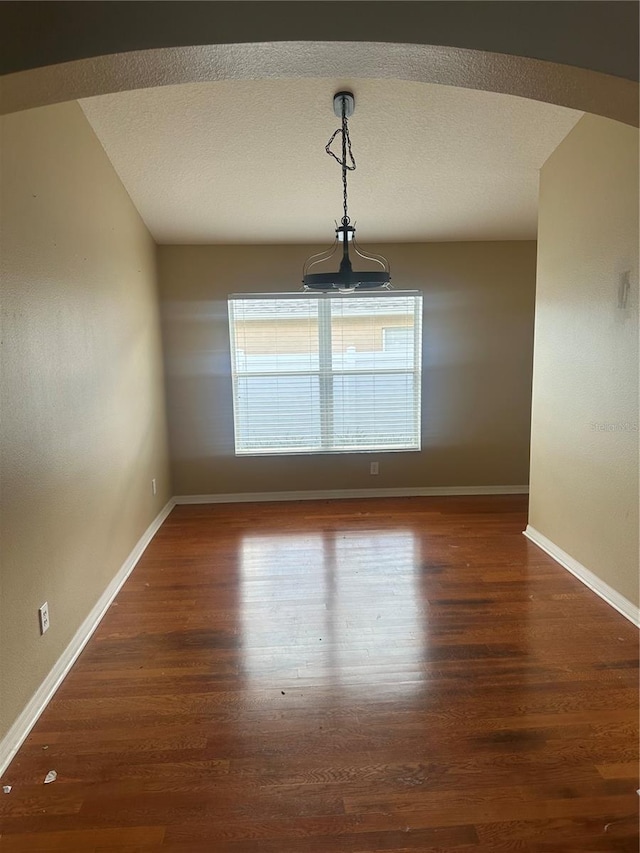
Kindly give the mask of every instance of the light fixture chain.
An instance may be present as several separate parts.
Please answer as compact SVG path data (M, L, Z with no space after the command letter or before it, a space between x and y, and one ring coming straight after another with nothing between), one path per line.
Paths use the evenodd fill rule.
M342 221L343 225L349 224L350 220L348 214L348 198L347 171L352 171L356 169L356 163L353 155L348 126L348 121L346 113L346 100L343 96L342 101L342 120L341 127L336 130L329 140L325 148L326 152L336 160L342 166L343 198L343 209L344 213ZM338 134L341 134L342 150L342 156L338 157L331 149L331 145Z

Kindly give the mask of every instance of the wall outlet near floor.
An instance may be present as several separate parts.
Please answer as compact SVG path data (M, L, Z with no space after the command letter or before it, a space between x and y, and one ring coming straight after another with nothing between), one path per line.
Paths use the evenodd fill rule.
M378 475L379 473L379 463L376 461L370 463L370 474L373 475Z
M46 601L38 610L39 616L40 631L41 635L45 633L48 629L50 624L48 604Z
M152 493L155 496L157 493L157 485L156 478L151 479Z

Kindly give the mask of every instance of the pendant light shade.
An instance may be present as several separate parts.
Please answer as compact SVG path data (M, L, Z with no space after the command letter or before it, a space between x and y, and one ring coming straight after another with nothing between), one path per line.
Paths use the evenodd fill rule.
M355 107L355 100L352 92L338 92L333 99L334 113L341 118L341 125L333 134L325 147L326 152L336 160L341 167L343 188L343 215L340 224L336 224L334 244L327 250L311 256L305 263L303 270L303 286L305 290L351 292L358 290L388 288L391 282L389 264L383 256L365 252L359 247L355 238L355 226L351 223L348 213L347 173L356 169L356 163L352 152L347 119L353 114ZM359 258L379 265L380 269L371 271L360 271L354 270L351 258L351 250ZM310 271L318 266L326 264L341 254L338 271L333 272ZM341 156L336 155L330 148L337 136L341 140Z

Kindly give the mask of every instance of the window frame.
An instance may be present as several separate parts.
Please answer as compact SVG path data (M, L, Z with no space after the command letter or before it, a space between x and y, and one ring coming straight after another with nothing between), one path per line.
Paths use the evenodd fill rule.
M228 309L234 432L234 448L236 457L269 456L321 455L331 454L420 452L422 448L421 412L422 402L422 294L418 291L373 291L367 290L347 294L308 292L278 293L239 293L228 295ZM306 298L316 300L318 307L317 319L318 367L301 370L237 371L236 324L232 302L242 300L281 300ZM270 376L285 377L317 377L320 412L320 446L300 448L239 449L238 383L241 378L266 378ZM335 368L333 364L331 299L347 300L355 298L374 299L382 296L389 298L414 298L413 355L412 367L384 368ZM335 377L364 375L377 376L394 374L413 377L413 434L415 443L398 447L380 445L376 447L335 447L334 440L334 381ZM382 326L382 335L386 327Z

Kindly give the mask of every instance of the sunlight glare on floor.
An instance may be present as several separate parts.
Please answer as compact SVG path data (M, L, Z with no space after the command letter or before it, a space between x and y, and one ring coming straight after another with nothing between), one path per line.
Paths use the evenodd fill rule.
M241 621L244 675L262 687L276 678L281 686L316 686L323 683L355 687L367 680L367 667L410 692L419 686L422 656L423 616L419 604L419 545L412 531L393 530L354 531L349 529L301 534L244 534L240 551Z

